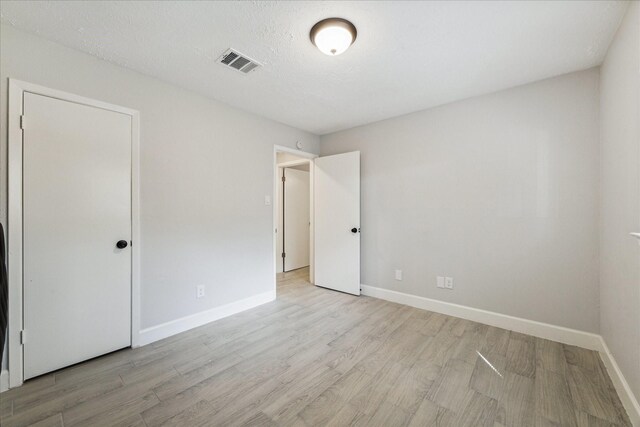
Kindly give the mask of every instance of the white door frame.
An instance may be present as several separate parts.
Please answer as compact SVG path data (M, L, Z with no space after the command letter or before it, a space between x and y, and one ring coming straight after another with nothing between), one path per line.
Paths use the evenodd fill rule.
M132 253L131 284L132 300L131 339L132 347L137 347L139 343L140 317L140 251L141 247L139 209L139 111L95 100L26 82L9 78L8 139L8 284L9 291L8 306L8 354L9 388L21 386L24 380L23 363L23 347L21 343L21 333L23 326L23 203L22 195L23 159L22 143L23 139L21 120L23 112L23 96L26 92L125 114L131 116L131 227ZM23 124L28 128L28 116Z
M273 251L274 255L273 260L273 286L274 292L276 291L277 253L277 245L276 241L277 235L275 231L278 227L278 214L277 191L277 186L280 184L278 178L278 170L279 166L277 160L277 152L284 152L305 158L301 160L296 160L284 163L283 165L290 166L300 165L305 163L309 163L310 183L310 220L311 224L310 229L310 250L309 254L310 258L310 282L314 284L314 252L313 211L313 160L320 155L302 151L284 146L274 145L273 162L273 170L274 176L272 204L273 206L273 225L272 229L273 235Z

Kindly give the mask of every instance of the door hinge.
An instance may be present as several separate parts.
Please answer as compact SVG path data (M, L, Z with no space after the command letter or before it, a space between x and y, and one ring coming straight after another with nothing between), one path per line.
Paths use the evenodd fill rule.
M26 337L25 330L21 330L20 333L20 344L24 345L26 342Z
M285 259L286 255L283 251L282 256L283 259L284 257Z
M282 176L282 182L285 182L286 181L286 177L284 176Z
M20 117L20 127L23 131L25 128L25 117L26 116L22 115Z

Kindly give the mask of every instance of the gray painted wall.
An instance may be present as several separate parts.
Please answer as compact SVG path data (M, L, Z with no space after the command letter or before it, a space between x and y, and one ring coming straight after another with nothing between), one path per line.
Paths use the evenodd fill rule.
M362 280L364 284L591 332L599 331L598 298L598 118L599 112L598 69L590 69L320 137L322 155L360 150L362 174ZM454 277L454 290L437 289L435 280L438 275ZM394 269L403 269L404 281L394 280Z
M141 216L142 246L141 284L142 288L142 329L271 290L274 278L273 229L273 206L264 206L264 195L273 195L273 144L295 147L296 140L303 141L305 151L318 152L319 140L317 136L229 107L223 104L4 25L1 29L0 70L1 141L0 158L0 220L6 221L7 195L7 78L14 78L139 110L141 119ZM206 298L195 299L197 284L206 284ZM245 268L250 260L252 268Z
M628 232L640 232L640 3L632 2L601 67L601 188L600 279L601 333L636 397L640 399L640 247L635 239L629 236Z

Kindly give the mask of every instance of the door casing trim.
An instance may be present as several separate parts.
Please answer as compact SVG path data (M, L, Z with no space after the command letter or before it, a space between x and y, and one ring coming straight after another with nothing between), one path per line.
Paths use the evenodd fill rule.
M9 79L8 134L8 234L7 238L8 248L7 252L8 280L8 356L9 388L19 387L24 382L23 350L20 334L23 328L23 205L22 192L23 162L21 118L23 111L23 94L27 92L129 115L131 119L131 243L131 344L133 348L139 346L140 317L140 257L141 241L140 237L139 170L139 134L140 124L139 111L124 107L14 79Z

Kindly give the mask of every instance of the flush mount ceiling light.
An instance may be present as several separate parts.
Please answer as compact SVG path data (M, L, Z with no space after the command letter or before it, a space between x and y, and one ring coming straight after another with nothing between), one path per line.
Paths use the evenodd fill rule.
M311 29L310 34L310 38L313 44L323 53L330 56L336 56L347 50L355 40L357 36L357 31L354 25L350 22L341 18L329 18L318 22Z

